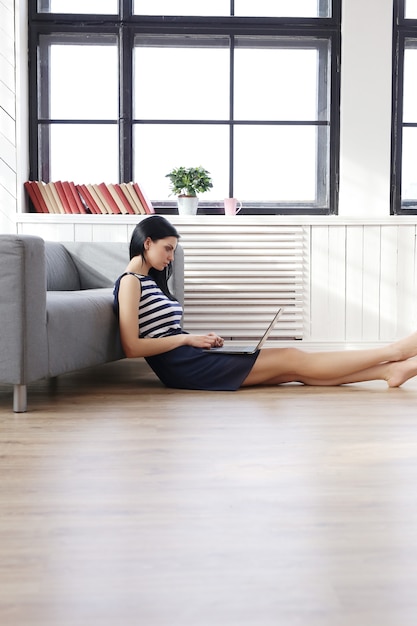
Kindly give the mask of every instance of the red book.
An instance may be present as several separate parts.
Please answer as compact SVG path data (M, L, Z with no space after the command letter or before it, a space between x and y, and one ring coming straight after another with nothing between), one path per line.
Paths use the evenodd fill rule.
M114 184L113 186L115 191L118 195L119 196L121 201L124 205L126 209L126 211L130 214L136 214L136 213L119 184Z
M146 195L143 190L139 185L140 184L133 182L133 186L140 200L142 205L145 209L146 213L151 214L155 213L155 211L152 204Z
M78 212L81 213L86 213L86 210L80 198L76 187L74 183L75 182L69 181L69 187L73 195L76 204L78 208Z
M97 185L102 194L105 200L110 211L108 212L115 214L119 214L121 213L120 209L118 205L109 191L106 184L103 182Z
M65 193L62 181L55 181L55 187L59 197L62 205L63 205L66 214L67 213L71 214L74 212L71 207L70 203Z
M37 181L32 181L31 186L40 203L40 205L44 207L44 211L42 212L50 212L47 204L45 200L44 196L39 187L41 183Z
M82 197L86 205L90 211L94 214L101 213L101 211L87 188L85 184L80 184L76 186L77 191Z
M63 181L62 183L64 192L67 198L69 205L70 205L71 213L76 214L80 213L77 203L76 203L72 192L68 181Z
M43 213L49 213L48 208L43 198L38 189L36 182L28 181L23 184L36 212Z

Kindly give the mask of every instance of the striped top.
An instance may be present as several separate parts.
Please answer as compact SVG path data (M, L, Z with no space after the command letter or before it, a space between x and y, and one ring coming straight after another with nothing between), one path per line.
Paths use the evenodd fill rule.
M138 307L139 338L150 337L156 338L169 335L176 332L181 332L181 321L183 310L178 301L169 299L156 284L154 280L148 276L132 273L135 276L140 280L141 286L141 295ZM122 274L116 282L114 291L115 303L115 309L118 310L118 295L120 280L126 274Z

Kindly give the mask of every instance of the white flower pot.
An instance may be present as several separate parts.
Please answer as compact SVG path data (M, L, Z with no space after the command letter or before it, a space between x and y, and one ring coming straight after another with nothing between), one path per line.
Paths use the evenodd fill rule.
M178 213L181 215L196 215L197 213L199 199L195 196L179 196L177 199Z

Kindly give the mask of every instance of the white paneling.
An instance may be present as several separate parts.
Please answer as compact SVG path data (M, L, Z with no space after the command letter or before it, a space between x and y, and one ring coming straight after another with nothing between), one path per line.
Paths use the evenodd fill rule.
M11 219L15 205L15 197L11 194L3 187L0 184L0 208L1 206L0 215L0 233L7 233L14 232L14 220Z
M346 329L346 229L343 227L331 227L328 240L329 261L328 265L329 269L328 292L327 296L328 306L327 320L328 332L328 336L333 340L344 340Z
M13 0L2 0L0 3L0 20L1 28L4 32L10 36L13 32L14 24L14 4Z
M15 117L15 93L9 88L0 80L0 108L4 110L5 114L9 115L12 119ZM2 128L2 124L0 124L0 128ZM0 156L2 153L0 150Z
M15 76L14 59L5 57L0 46L0 79L5 85L8 88L13 92L15 91Z
M5 200L0 203L0 223L2 232L9 232L11 223L16 213L17 193L16 164L16 115L15 111L16 93L15 77L16 71L14 47L14 3L10 0L1 0L0 5L0 198Z
M4 188L8 193L15 197L16 197L16 173L13 168L14 164L9 164L0 157L0 186Z
M346 341L350 343L388 341L408 333L417 326L416 305L417 292L416 225L399 226L376 225L312 226L311 249L310 338L315 341Z
M12 117L0 106L0 135L13 145L15 145L15 119ZM5 155L2 148L0 154L3 159L7 158L7 155Z
M345 338L348 342L362 340L362 322L363 300L363 226L353 226L346 229L346 329Z
M397 316L398 312L397 293L398 259L398 226L383 226L381 229L381 258L380 265L381 269L380 294L380 340L387 341L397 336Z
M363 299L362 322L362 338L366 341L378 341L380 334L380 291L381 269L380 265L381 249L381 228L378 226L369 226L363 229Z
M91 224L80 224L76 223L74 229L74 241L81 242L89 242L94 240L93 236L93 232L94 226Z
M20 224L18 230L19 234L24 234L38 236L46 240L55 241L74 241L74 225L70 223L50 223L44 224L36 222L28 224Z
M14 174L16 173L16 148L14 138L12 142L8 139L0 132L0 153L2 161L7 164ZM0 121L2 116L0 112ZM13 180L15 177L13 175ZM14 130L14 123L13 128Z
M13 27L13 22L11 22L10 31L6 32L4 24L0 21L0 38L1 42L0 47L0 56L4 59L0 62L0 66L3 67L3 62L7 62L8 67L5 69L5 75L2 71L1 77L1 81L10 85L10 86L14 85L14 80L10 68L14 67L15 63L15 45ZM5 80L4 76L7 76L7 80ZM0 14L0 20L2 19Z
M398 322L396 334L400 336L407 334L410 328L416 328L417 324L416 309L417 298L416 293L415 276L416 232L414 226L398 227L398 255L397 278L397 318Z
M94 242L95 241L124 242L128 240L128 230L126 224L122 224L118 225L114 225L109 229L105 224L101 225L95 226L92 232Z

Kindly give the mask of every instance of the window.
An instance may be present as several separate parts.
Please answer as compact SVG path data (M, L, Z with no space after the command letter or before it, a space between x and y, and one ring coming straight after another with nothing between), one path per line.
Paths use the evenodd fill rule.
M81 43L71 35L41 35L39 39L40 58L48 61L40 65L41 95L38 101L38 136L41 171L49 180L73 180L82 181L86 174L90 180L117 180L119 175L118 168L118 59L117 38L113 35L89 36ZM46 92L48 97L41 97Z
M417 89L416 85L417 65L417 0L395 0L394 21L394 66L392 156L392 189L391 210L392 214L417 214L417 171L415 165L417 158Z
M38 8L30 15L30 59L35 59L30 72L31 178L47 181L63 179L78 182L107 182L140 181L156 207L165 208L175 206L165 174L174 167L202 165L211 172L214 187L201 198L200 205L208 211L220 210L225 196L239 197L246 213L337 213L339 98L340 2L333 0L300 0L294 4L286 1L212 0L208 2L189 0L89 0L38 0Z

